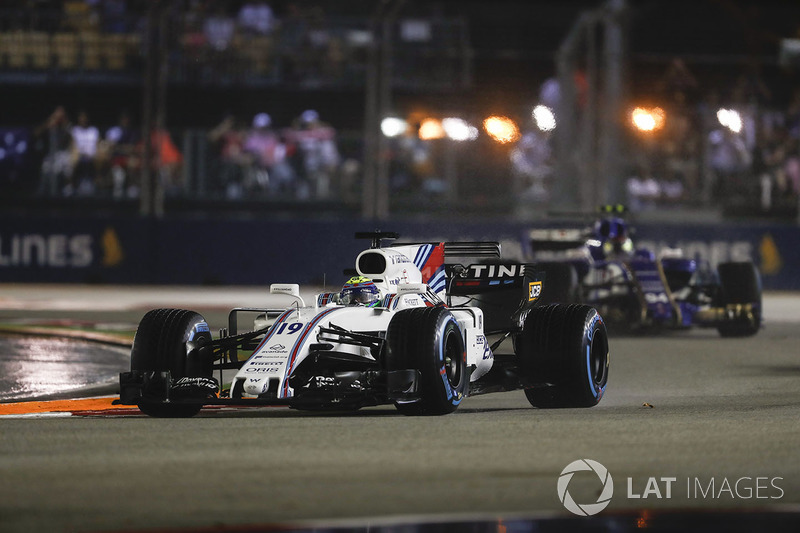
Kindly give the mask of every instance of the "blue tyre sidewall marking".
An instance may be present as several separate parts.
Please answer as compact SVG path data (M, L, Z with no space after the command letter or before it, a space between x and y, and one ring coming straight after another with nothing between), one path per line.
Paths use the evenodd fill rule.
M438 355L440 364L439 373L445 385L446 399L453 405L458 405L461 401L461 399L448 379L447 372L445 366L445 354L446 342L448 335L449 325L452 323L456 329L455 320L451 314L443 324L439 341L439 353Z
M590 390L595 398L598 396L598 388L594 382L591 361L591 344L587 344L586 349L586 355L587 373L590 389Z
M586 340L586 357L587 377L592 395L596 398L601 397L606 386L595 383L592 365L592 348L594 335L598 333L599 328L596 326L597 322L597 318L592 318L591 325Z

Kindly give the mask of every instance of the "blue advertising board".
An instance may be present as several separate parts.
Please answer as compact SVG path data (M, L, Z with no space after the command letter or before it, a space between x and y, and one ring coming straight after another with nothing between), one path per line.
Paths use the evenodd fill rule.
M530 229L548 226L542 223L465 221L449 222L396 221L377 224L354 219L298 220L261 218L249 219L207 219L172 217L156 220L133 217L109 218L86 217L49 219L20 216L0 216L0 282L147 284L207 284L264 285L275 282L337 284L343 281L343 271L354 266L355 255L369 244L352 238L355 232L379 229L399 232L405 241L476 240L497 240L502 242L504 258L524 261L528 255L527 233ZM667 248L681 248L687 256L707 258L712 264L732 260L753 260L761 270L765 289L800 290L800 228L792 225L766 224L719 224L695 225L642 223L636 226L635 243L658 251Z

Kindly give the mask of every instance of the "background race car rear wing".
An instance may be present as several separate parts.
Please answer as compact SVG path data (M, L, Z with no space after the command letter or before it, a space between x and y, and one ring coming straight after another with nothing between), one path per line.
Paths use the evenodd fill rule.
M592 235L591 230L585 229L569 228L571 229L533 229L528 232L528 239L531 249L534 253L540 251L563 251L584 246L586 242Z

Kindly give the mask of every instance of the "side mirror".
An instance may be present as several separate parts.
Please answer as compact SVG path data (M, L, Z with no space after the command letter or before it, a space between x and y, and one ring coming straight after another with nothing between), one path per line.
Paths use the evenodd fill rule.
M270 284L270 294L281 294L289 296L295 298L299 303L301 307L305 307L305 303L300 294L299 284Z

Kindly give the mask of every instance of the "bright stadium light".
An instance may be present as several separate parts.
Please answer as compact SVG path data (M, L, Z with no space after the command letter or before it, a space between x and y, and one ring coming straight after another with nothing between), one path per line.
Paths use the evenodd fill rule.
M643 132L652 132L663 128L666 119L665 112L660 107L650 108L636 107L631 113L631 121L636 129Z
M542 105L536 105L533 110L532 115L537 127L540 131L547 132L554 130L556 127L556 120L553 111L549 107Z
M478 135L478 130L463 119L453 117L443 118L441 123L446 135L451 139L455 141L471 141L477 139Z
M735 133L740 133L742 129L743 124L741 116L736 110L722 108L717 111L716 115L719 123Z
M381 123L381 132L387 137L396 137L405 133L408 128L408 123L403 119L395 117L385 117Z
M428 140L439 139L445 137L445 131L440 120L433 118L426 118L421 121L418 135L421 140Z
M520 138L520 132L518 127L513 120L507 117L494 115L485 119L482 125L489 136L496 141L502 144L514 142Z

